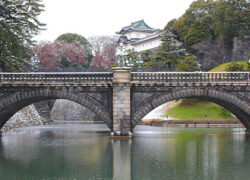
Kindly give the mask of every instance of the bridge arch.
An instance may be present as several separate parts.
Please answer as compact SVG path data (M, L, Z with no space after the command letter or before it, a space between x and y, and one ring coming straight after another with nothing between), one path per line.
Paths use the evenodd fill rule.
M36 102L47 100L56 99L64 99L72 101L77 103L87 108L94 113L100 118L104 120L108 127L112 130L113 126L112 120L112 116L105 107L93 98L87 95L76 93L74 91L68 90L64 88L57 89L53 89L43 88L45 89L26 90L22 90L11 94L5 97L0 100L0 130L6 122L17 112L21 109L27 106Z
M223 107L228 110L236 116L243 124L246 128L246 129L250 129L250 104L249 100L247 100L237 95L230 93L230 94L226 92L213 89L205 89L207 88L201 89L193 89L189 88L191 89L184 89L178 90L174 92L170 92L163 94L159 95L148 101L139 106L139 108L132 114L131 123L131 129L133 129L136 125L141 123L141 119L150 112L154 109L163 104L170 101L185 98L197 98L213 102Z

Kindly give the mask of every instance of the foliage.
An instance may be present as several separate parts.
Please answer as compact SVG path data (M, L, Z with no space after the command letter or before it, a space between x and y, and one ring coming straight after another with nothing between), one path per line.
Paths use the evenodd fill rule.
M198 71L200 68L198 63L195 59L195 56L189 56L187 57L182 61L178 64L177 69L177 71L182 72L191 72Z
M153 69L160 68L159 63L158 63L154 60L151 61L143 63L142 67L145 69Z
M146 50L141 53L141 57L145 64L146 63L152 61L152 60L154 56L154 52L150 50Z
M106 66L106 62L104 58L100 53L101 52L96 52L92 59L92 62L91 66L95 68L105 68Z
M119 67L119 65L117 64L113 64L111 65L112 69L114 67Z
M141 57L144 63L142 65L143 68L148 69L153 69L158 67L158 63L156 62L155 57L154 59L155 54L154 52L150 50L145 50L147 51L143 51L141 54Z
M116 52L115 41L114 37L108 36L95 36L89 38L90 43L91 43L94 54L93 59L92 57L92 62L91 66L97 68L111 68L112 64L116 63L115 62L115 54Z
M34 43L32 40L33 37L38 34L39 31L42 30L43 24L39 22L37 17L42 13L44 7L41 3L41 0L25 0L21 1L17 0L5 0L0 2L0 65L3 71L19 71L23 70L29 66L31 58L30 57L30 51L32 48Z
M87 65L87 55L85 49L79 42L67 43L63 41L56 41L52 43L48 42L42 42L39 44L35 46L34 51L35 57L37 57L40 63L40 68L43 69L63 69L71 67L78 68L79 68L83 67Z
M211 72L223 72L227 71L225 70L228 65L232 63L233 62L228 62L230 63L225 63L218 66L208 71ZM246 67L247 67L247 62L245 61L239 61L241 62L236 62L240 64L241 64Z
M248 54L247 56L248 62L247 60L246 70L249 71L250 71L250 54Z
M235 62L230 63L228 66L227 66L225 70L228 72L243 71L245 70L245 66L242 64Z
M164 28L164 30L169 30L171 32L176 33L174 28L174 24L177 20L178 19L173 19L171 20L170 20Z
M176 46L176 41L169 33L165 33L161 40L162 42L159 51L157 51L154 58L156 63L158 64L157 67L159 67L166 68L164 67L171 68L175 68L178 63L182 60L188 55L186 51L183 49L178 49L180 48Z
M203 21L198 20L194 21L194 22L190 27L185 37L184 36L184 41L187 46L188 44L188 47L191 47L192 45L197 43L205 39L208 39L212 37L212 35L209 29L207 21L212 21L208 15L206 20L205 17L202 19Z
M233 39L235 37L239 37L243 38L250 35L250 23L249 19L250 15L250 3L247 3L246 0L223 0L218 1L208 0L197 0L192 3L183 16L176 20L173 25L170 26L173 32L177 33L189 48L193 45L204 40L215 39L222 41L225 47L229 49L232 45Z
M114 64L115 60L115 47L113 45L107 44L104 48L102 52L95 52L95 54L92 59L92 63L91 66L95 68L111 68L112 64Z
M225 45L230 46L231 46L233 41L233 37L236 37L238 32L237 31L239 27L238 20L239 22L237 7L231 4L233 3L229 2L225 2L219 1L215 9L214 14L214 32L216 36L217 37L224 42Z
M136 61L139 55L139 53L133 49L129 49L127 50L126 51L125 60L129 60L131 58L133 62L134 66L131 68L136 68L137 66L137 65Z
M105 45L103 50L102 53L103 58L104 56L105 61L107 61L108 66L106 67L110 67L110 65L115 63L116 57L116 48L114 44L115 43L110 43Z
M88 61L90 62L93 55L92 54L92 47L88 40L84 37L81 35L73 33L66 33L61 35L55 40L60 41L65 41L67 43L73 43L78 44L84 47L86 52L87 58Z
M201 0L197 0L192 3L189 8L184 15L174 22L173 28L180 36L181 40L183 40L184 42L185 37L188 33L192 33L189 30L193 23L196 23L205 24L205 22L209 20L213 15L215 6L215 2L210 0L210 1ZM190 42L188 42L191 44L194 44ZM202 28L201 31L204 31Z

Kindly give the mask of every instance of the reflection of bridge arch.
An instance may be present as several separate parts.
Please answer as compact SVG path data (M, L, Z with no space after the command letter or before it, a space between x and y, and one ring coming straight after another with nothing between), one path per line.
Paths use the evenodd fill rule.
M136 125L141 123L141 119L150 112L154 109L163 104L170 101L185 98L198 98L213 102L225 108L235 115L244 125L248 130L250 127L250 109L249 102L237 95L231 93L223 92L215 90L207 89L193 89L189 88L191 89L187 89L174 92L167 92L169 93L159 95L145 102L136 110L132 116L131 121L131 129L133 129Z
M62 88L56 89L42 88L44 89L27 90L23 90L9 95L1 99L0 104L0 128L18 111L23 108L33 103L46 100L57 99L66 99L77 103L87 108L97 115L100 119L104 120L108 127L112 129L112 120L111 115L105 107L96 100L88 95L76 93L73 92Z

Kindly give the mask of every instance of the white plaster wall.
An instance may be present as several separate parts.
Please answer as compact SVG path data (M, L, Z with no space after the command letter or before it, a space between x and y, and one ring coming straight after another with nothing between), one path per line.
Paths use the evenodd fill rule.
M154 39L153 39L149 41L145 41L145 42L132 45L130 44L124 44L124 48L125 50L132 49L133 49L138 52L144 51L150 49L156 48L160 46L161 44L161 37L159 37ZM175 46L181 46L182 44L182 42L178 41L177 40ZM116 54L119 55L121 54L120 49L120 47L117 47L117 49ZM126 33L126 35L129 35L134 36L135 34L135 32L128 32L130 33ZM149 33L144 33L144 35L147 34Z
M129 38L127 39L136 38L143 38L152 34L153 33L139 32L129 32L125 34L123 34Z
M160 46L161 45L161 41L160 36L159 38L151 40L152 41L147 41L143 43L136 44L134 45L134 49L139 52L144 51L146 50L155 48Z

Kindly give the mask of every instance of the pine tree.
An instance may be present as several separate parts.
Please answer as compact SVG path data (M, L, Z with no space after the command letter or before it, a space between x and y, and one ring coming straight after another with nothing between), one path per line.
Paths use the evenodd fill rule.
M28 67L30 63L30 51L35 42L31 39L43 28L44 24L40 23L37 18L43 10L43 5L41 4L41 0L25 0L21 1L17 0L0 0L0 66L3 71L21 71Z
M198 62L195 60L195 56L189 56L187 57L182 61L178 64L177 69L177 71L182 72L192 72L196 71L200 69Z
M158 67L166 68L175 68L179 61L183 60L187 55L186 51L183 49L179 49L178 45L177 47L176 45L176 41L169 33L165 33L161 40L162 42L162 43L159 50L154 57L158 65Z

